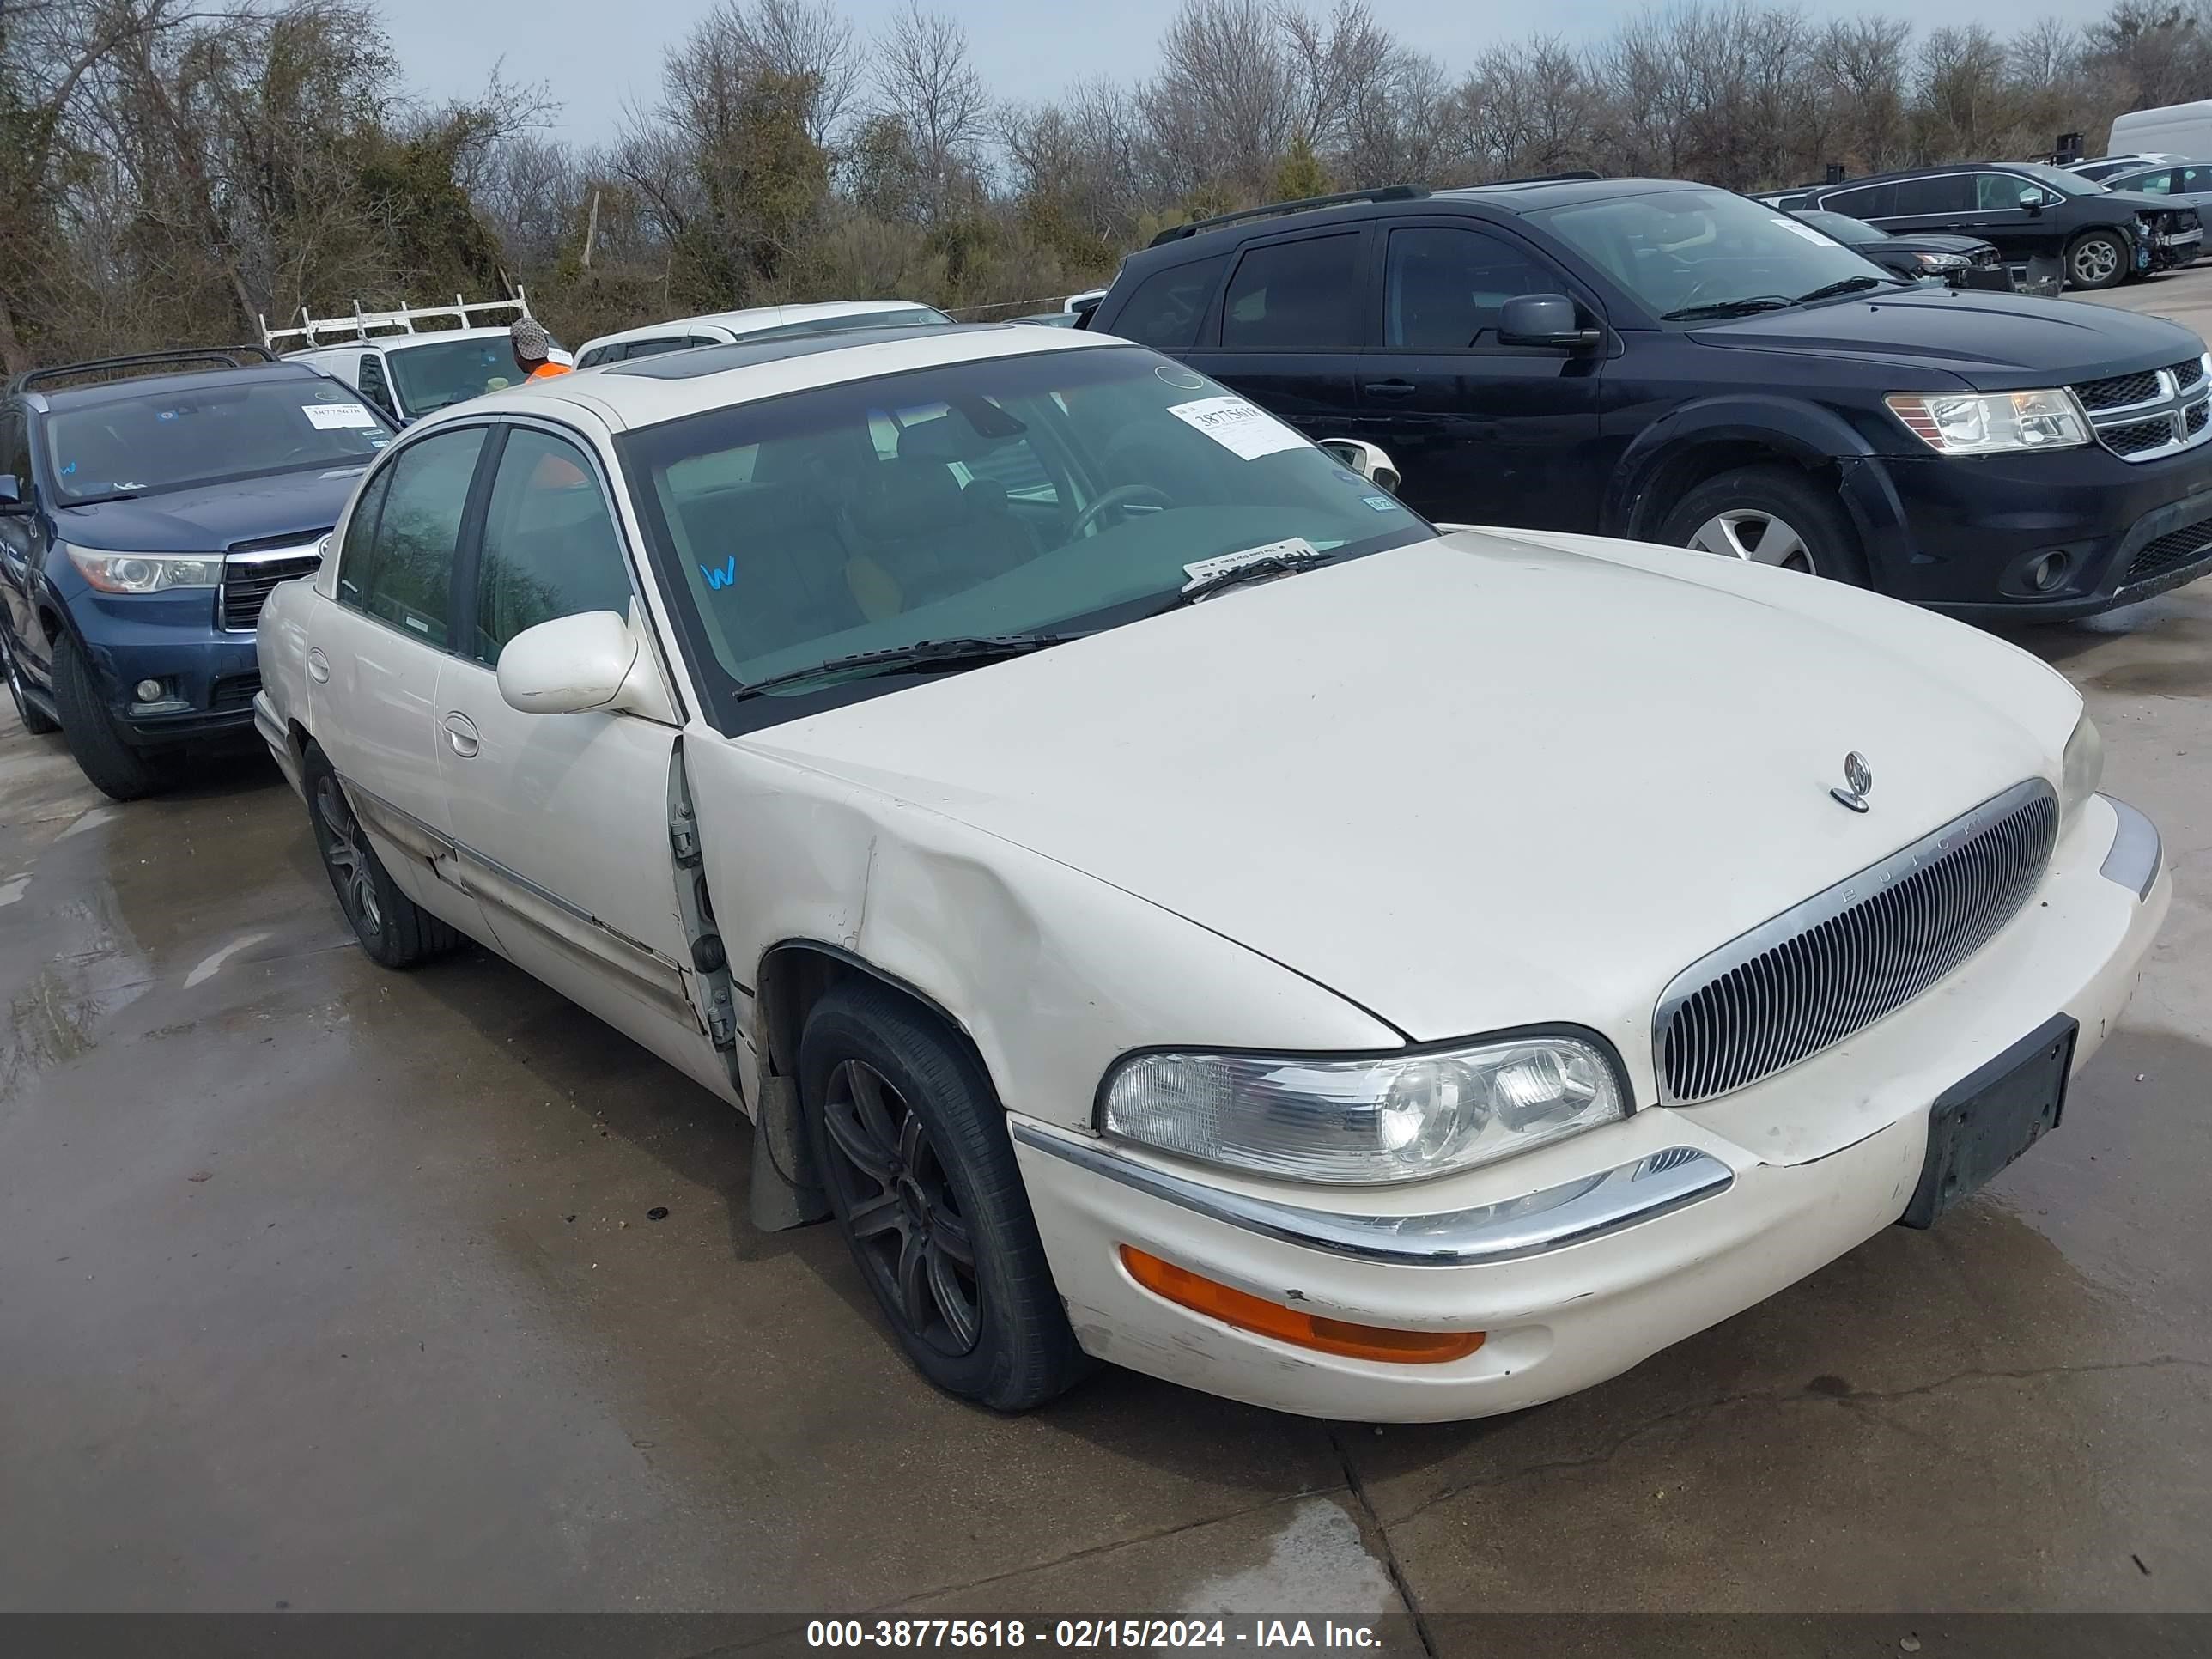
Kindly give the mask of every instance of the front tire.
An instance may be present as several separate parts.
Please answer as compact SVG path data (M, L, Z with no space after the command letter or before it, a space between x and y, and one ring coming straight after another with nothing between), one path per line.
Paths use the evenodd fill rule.
M0 636L0 672L3 672L13 704L25 731L34 736L51 735L60 729L58 723L32 702L25 687L13 649L4 636Z
M2106 230L2092 230L2075 239L2068 247L2064 259L2069 286L2093 292L2114 287L2130 276L2131 267L2130 251L2118 234Z
M1746 562L1770 564L1863 586L1870 585L1866 563L1852 526L1834 489L1793 467L1774 465L1744 468L1717 476L1691 489L1664 518L1658 541Z
M122 738L117 720L106 705L83 653L71 638L64 635L57 641L52 659L55 699L66 744L86 777L100 791L118 802L138 799L165 787L173 775L164 757L149 755L131 746Z
M392 882L355 817L340 781L319 746L310 743L302 757L302 779L318 848L340 905L364 951L381 966L405 969L453 949L461 940L458 930L418 907Z
M833 988L810 1012L800 1042L799 1079L818 1170L856 1264L913 1365L940 1389L1003 1412L1025 1411L1060 1394L1088 1369L1058 1296L1014 1158L1002 1109L975 1057L912 1002L872 983Z

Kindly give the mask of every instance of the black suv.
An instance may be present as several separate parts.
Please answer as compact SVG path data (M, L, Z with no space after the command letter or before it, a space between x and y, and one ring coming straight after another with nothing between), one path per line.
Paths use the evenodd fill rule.
M1810 227L1745 198L1688 183L1582 179L1430 192L1411 186L1253 212L1173 229L1128 259L1085 325L1169 351L1318 438L1362 438L1390 452L1406 501L1435 520L1606 533L1803 568L1966 616L2059 617L2086 615L2171 587L2212 568L2212 439L2205 344L2186 328L2118 309L1900 282Z
M1840 213L1895 233L1942 231L1969 234L1995 244L2009 264L2060 261L2069 286L2096 290L2196 259L2202 248L2202 229L2195 209L2153 195L2112 190L2064 169L2034 163L1976 162L1895 173L1808 189L1774 199L1787 207Z

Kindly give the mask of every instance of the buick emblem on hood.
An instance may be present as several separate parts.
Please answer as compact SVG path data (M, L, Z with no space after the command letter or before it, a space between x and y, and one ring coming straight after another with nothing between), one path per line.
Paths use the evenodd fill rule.
M1844 768L1846 786L1830 789L1832 798L1854 812L1865 813L1869 810L1869 795L1873 786L1873 775L1869 763L1863 756L1852 750L1844 757Z

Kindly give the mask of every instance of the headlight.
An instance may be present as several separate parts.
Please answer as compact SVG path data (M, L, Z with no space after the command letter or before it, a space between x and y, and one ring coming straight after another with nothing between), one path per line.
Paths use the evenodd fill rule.
M1591 1043L1565 1035L1520 1037L1403 1055L1340 1060L1185 1052L1141 1054L1116 1064L1102 1091L1104 1131L1160 1150L1252 1171L1315 1182L1375 1183L1428 1177L1487 1163L1626 1115L1629 1105L1610 1058Z
M1950 253L1917 252L1913 257L1923 269L1932 271L1948 271L1966 269L1971 263L1966 256Z
M2104 756L2100 735L2085 708L2069 738L2063 752L2060 794L2061 824L2070 823L2076 811L2097 790L2101 780Z
M2089 427L2071 392L2062 388L1990 394L1890 394L1885 401L1907 428L1936 451L1948 454L1978 454L2081 446L2092 441Z
M118 553L84 550L71 546L67 550L70 561L94 588L111 593L143 594L176 588L211 587L219 585L223 561L219 557L163 554Z

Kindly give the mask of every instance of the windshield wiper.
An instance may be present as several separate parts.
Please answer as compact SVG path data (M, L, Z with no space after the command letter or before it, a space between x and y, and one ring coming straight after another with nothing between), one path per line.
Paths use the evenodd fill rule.
M70 507L82 507L136 499L145 492L142 487L137 489L118 489L104 493L65 498L62 504Z
M1799 302L1786 296L1778 295L1762 295L1690 306L1662 314L1662 320L1679 320L1736 316L1787 307Z
M1888 284L1892 279L1862 274L1844 278L1797 296L1797 303L1807 303Z
M846 655L740 685L735 695L741 700L781 686L806 682L847 671L871 668L929 672L985 665L1089 636L1078 633L956 637L924 641Z
M1168 610L1192 604L1231 587L1249 582L1275 578L1328 562L1330 556L1299 540L1281 548L1257 550L1248 555L1231 555L1185 568L1193 577L1181 589Z

